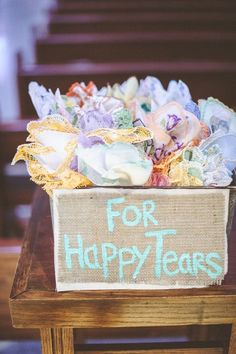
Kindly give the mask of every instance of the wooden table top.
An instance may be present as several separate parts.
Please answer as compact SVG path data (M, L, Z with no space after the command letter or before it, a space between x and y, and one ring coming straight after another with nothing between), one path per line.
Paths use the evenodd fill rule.
M120 300L124 304L131 306L136 303L145 304L149 301L154 304L161 304L163 300L165 305L173 302L173 306L185 306L190 303L195 306L205 306L206 303L215 299L212 304L213 308L219 305L220 311L227 311L223 304L229 306L226 299L230 299L231 313L226 316L236 317L236 219L235 217L232 230L229 240L229 270L222 285L199 289L157 290L123 290L79 291L55 292L55 283L53 253L53 236L49 203L49 198L41 189L37 189L34 200L33 207L32 216L27 230L10 297L10 306L12 315L13 323L16 327L36 327L40 326L40 314L50 312L53 307L54 318L50 317L43 322L45 326L54 325L56 324L55 314L64 308L67 314L63 319L60 313L60 320L65 326L71 324L68 316L68 311L72 313L75 309L72 305L76 306L83 303L97 305L99 302L99 311L104 311L104 306L118 306ZM206 319L201 313L201 323L213 323L209 316ZM89 324L94 327L98 326L94 314ZM193 323L199 323L199 314L196 307L196 321ZM21 315L28 312L30 313L28 317L24 315L24 321ZM78 315L72 322L74 326L78 319ZM225 318L225 323L228 323L229 318ZM187 317L184 323L188 323ZM217 304L213 305L216 300Z

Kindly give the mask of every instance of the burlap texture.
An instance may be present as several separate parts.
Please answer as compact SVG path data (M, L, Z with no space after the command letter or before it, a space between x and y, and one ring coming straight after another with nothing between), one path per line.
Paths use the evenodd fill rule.
M112 188L92 188L69 191L58 190L54 192L53 203L55 265L57 290L103 289L156 288L184 288L201 287L216 283L220 284L227 271L227 244L226 227L228 215L229 195L229 189L134 189ZM67 269L65 258L64 235L68 236L70 243L70 247L78 248L77 235L81 236L85 248L97 244L99 264L102 264L101 249L101 243L108 242L112 243L118 248L136 246L142 253L148 245L153 246L137 277L133 280L132 275L136 269L137 263L125 266L124 277L121 281L119 277L119 260L117 256L109 266L109 277L105 279L101 269L81 269L76 255L72 256L73 269ZM215 252L220 255L221 260L216 262L222 266L222 272L214 279L210 278L206 272L199 270L198 275L178 273L172 276L165 274L163 270L158 278L155 274L156 250L156 239L144 237L146 232L165 229L176 229L176 235L164 236L163 254L169 251L175 251L178 257L187 252L190 256L195 252L201 252L205 254ZM112 233L108 231L106 207L108 199L124 197L126 202L112 206L114 210L122 212L127 205L135 205L142 212L144 200L151 200L157 205L153 215L158 221L158 226L150 222L145 229L143 222L131 227L123 225L121 217L114 217L114 229ZM178 261L168 264L168 268L171 273L178 267ZM132 212L128 218L133 219ZM127 254L127 259L132 255Z

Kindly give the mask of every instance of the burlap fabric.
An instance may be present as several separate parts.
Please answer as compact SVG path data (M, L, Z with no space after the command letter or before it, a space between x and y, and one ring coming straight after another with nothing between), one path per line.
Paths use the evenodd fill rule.
M69 290L98 289L132 289L189 288L207 286L211 284L220 284L227 272L227 243L226 228L228 216L229 196L229 189L150 189L98 188L86 189L66 191L58 190L54 191L53 200L53 219L54 229L56 286L58 291ZM115 198L123 198L123 202L113 203L110 208L118 215L112 214L111 218L113 231L108 230L108 201ZM109 258L112 252L114 257L107 265L105 275L104 268L104 256L102 252L102 244L111 244L115 247L107 250ZM156 221L157 225L153 221L152 217L144 219L143 211L149 208L155 204L155 210L150 213ZM161 230L176 230L172 234L168 231L161 239L149 234ZM144 254L145 249L147 253L138 272L137 268L141 262L140 254ZM65 248L73 250L68 259ZM83 258L87 251L87 263L93 266L88 267ZM84 247L78 245L78 235ZM144 208L144 201L148 201L148 207ZM123 223L128 220L129 226ZM132 226L132 222L138 224ZM137 212L137 208L142 215Z

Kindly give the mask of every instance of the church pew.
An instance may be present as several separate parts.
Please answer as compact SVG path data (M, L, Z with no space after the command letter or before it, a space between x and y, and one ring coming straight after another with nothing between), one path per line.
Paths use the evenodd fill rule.
M27 125L30 120L20 119L13 122L7 123L1 123L0 126L0 152L1 150L0 159L0 165L10 162L14 155L16 150L16 147L20 144L26 139L27 135L26 129Z
M0 340L6 340L39 339L39 331L31 329L16 329L12 327L12 325L8 302L13 280L16 267L18 259L20 253L21 243L19 240L15 239L8 240L6 239L0 238L0 284L1 288L0 295Z
M94 0L95 1L90 1L70 2L70 1L60 4L56 11L62 13L72 13L76 12L80 13L85 12L105 12L110 13L120 11L124 12L129 11L163 11L188 12L197 11L201 12L208 11L224 11L226 12L235 10L236 7L234 2L217 2L213 4L209 2L181 2L174 2L150 0L140 1L138 3L135 1L128 1L122 0L116 1L102 0L98 1Z
M196 5L201 7L207 5L207 6L211 6L215 5L220 7L224 7L229 5L232 6L235 4L235 0L227 0L227 3L222 0L206 0L198 4L197 5L195 0L166 0L165 3L166 5L171 7L174 6L193 6L193 9ZM94 3L94 1L98 2L95 0L58 0L58 3L61 5L70 3L73 4ZM113 3L117 1L118 0L98 0L99 3L100 2L108 1L106 2ZM134 2L138 4L144 0L129 0L129 2ZM163 0L155 0L155 2L161 5L163 4Z
M16 237L22 236L22 234L27 217L25 213L29 208L24 206L31 204L32 197L35 186L29 179L24 163L19 163L15 166L10 166L12 159L16 152L17 146L24 143L28 134L27 135L26 126L29 120L19 120L9 123L0 124L0 204L0 238L2 234L6 236L13 235ZM22 216L22 206L19 209L19 205L24 205L23 209L24 213Z
M227 0L227 2L220 0L206 0L203 2L197 2L194 0L166 0L165 2L162 0L155 0L156 7L157 6L159 6L159 9L164 8L168 8L173 9L178 8L182 8L184 9L189 7L194 10L197 9L208 9L206 8L212 9L214 4L214 9L231 8L235 7L235 1L233 0ZM90 3L88 4L93 4L95 6L97 5L98 1L94 0L61 0L57 2L62 6L65 4L74 4L78 6L81 4ZM99 0L99 3L115 3L118 1L116 0ZM138 6L144 0L129 0L130 3L134 3ZM124 0L120 0L120 2L124 2Z
M201 13L200 19L198 13L183 14L175 13L151 12L147 13L133 12L121 14L114 13L110 14L85 13L81 14L55 14L51 16L49 28L49 33L78 33L115 32L132 32L171 31L185 30L190 31L194 30L201 31L236 31L236 23L234 13L222 14L218 12Z
M15 220L13 209L16 205L30 203L32 197L34 185L29 181L29 176L22 178L12 166L13 174L8 176L6 166L9 165L16 151L17 146L21 144L25 141L27 135L26 128L28 121L20 120L11 123L0 124L0 213L0 300L0 340L31 339L39 339L39 332L35 330L17 330L12 327L8 301L13 280L15 270L20 251L21 242L24 232L22 220Z
M32 104L28 95L28 85L30 81L36 81L55 91L59 87L62 93L67 92L68 88L73 82L78 81L88 82L92 79L99 88L107 83L121 82L132 75L137 75L138 78L143 78L148 75L153 75L158 77L166 87L169 80L173 79L177 80L181 79L189 85L194 99L210 96L216 97L232 107L236 106L235 98L236 86L236 63L216 62L157 62L141 63L137 62L129 63L119 62L117 63L85 63L38 65L28 66L23 69L19 70L18 81L22 114L28 116L35 113Z
M102 62L107 61L112 62L121 60L126 61L171 60L227 60L232 61L236 59L236 33L229 33L213 32L215 33L201 32L172 31L170 32L151 32L145 33L141 32L131 33L105 33L83 34L59 34L51 35L37 42L37 58L39 64L59 63L72 62L80 60L86 60Z
M29 180L27 172L21 168L17 169L17 164L15 172L13 167L8 168L10 164L16 152L17 146L24 143L28 134L26 130L26 126L29 121L21 119L16 121L9 123L0 124L0 163L1 185L1 189L4 196L3 202L5 208L9 207L13 207L18 204L27 204L31 202L33 189L34 189L34 184Z

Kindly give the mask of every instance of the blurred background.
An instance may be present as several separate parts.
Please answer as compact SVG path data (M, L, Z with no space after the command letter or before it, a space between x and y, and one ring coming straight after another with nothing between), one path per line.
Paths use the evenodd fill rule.
M123 81L133 74L140 78L150 75L158 76L166 88L170 79L185 81L189 86L194 100L210 96L216 97L232 108L236 108L236 0L207 0L203 1L187 0L34 0L0 0L0 353L40 353L40 344L30 340L39 339L39 334L35 331L12 329L8 307L8 298L14 272L24 233L31 211L31 202L35 186L29 180L24 164L10 165L17 146L25 141L27 121L37 118L28 94L28 85L30 81L35 81L54 91L59 87L63 94L75 80L87 82L92 79L98 86ZM177 333L168 328L168 333L158 332L162 337L169 336L170 340L177 335L180 340L189 336L196 340L204 338L206 331L195 333L193 329L182 329ZM145 336L151 340L156 337L157 332L153 331L129 331L133 341ZM94 332L90 334L90 340L97 340L103 338L105 334ZM208 331L213 338L218 335L217 329L212 327ZM81 341L89 334L85 331L80 336ZM11 340L28 340L17 344ZM119 337L114 332L110 337ZM227 340L227 332L222 340Z

